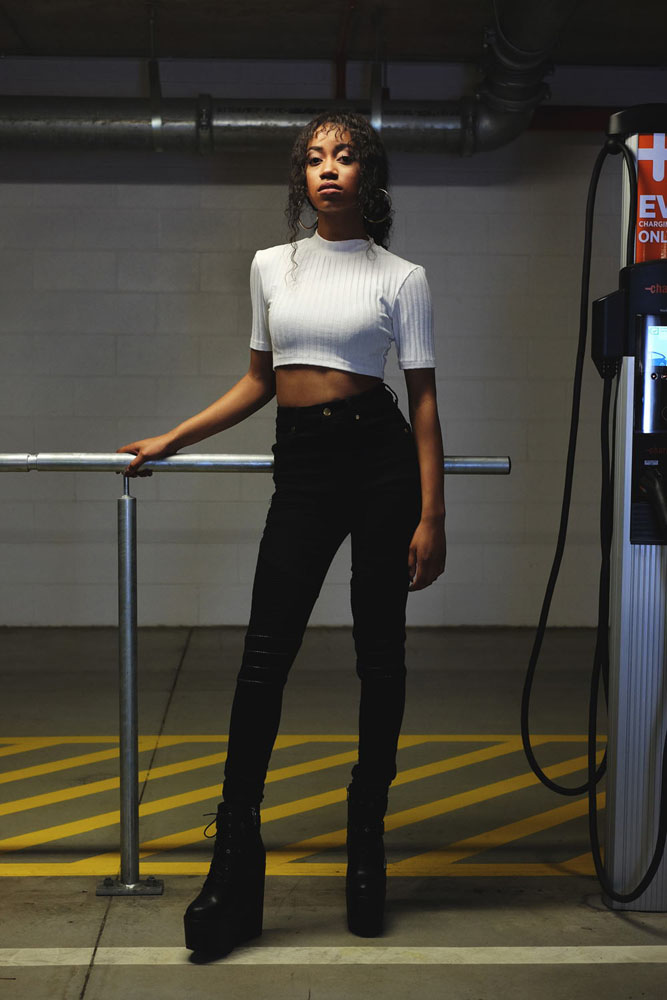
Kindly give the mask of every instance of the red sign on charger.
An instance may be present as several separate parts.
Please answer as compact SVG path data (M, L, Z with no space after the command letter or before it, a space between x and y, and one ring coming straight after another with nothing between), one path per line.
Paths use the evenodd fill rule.
M638 136L637 167L638 193L635 262L667 258L667 155L666 138L664 132Z

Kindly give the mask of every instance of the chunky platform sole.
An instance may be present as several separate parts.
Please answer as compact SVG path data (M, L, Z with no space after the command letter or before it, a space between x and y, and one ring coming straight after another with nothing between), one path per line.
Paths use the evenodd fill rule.
M244 885L245 898L240 900L235 912L228 903L223 914L218 916L214 913L207 917L198 917L186 912L184 916L185 947L198 954L213 957L224 957L237 946L262 934L263 924L264 882L265 872L263 865L260 877Z
M386 878L379 880L364 878L362 882L364 889L360 888L354 878L347 877L346 882L346 896L348 928L353 934L363 937L373 937L380 936L383 930L386 888Z
M197 954L215 957L223 957L231 952L237 946L262 934L262 920L236 927L232 926L229 920L197 919L185 916L184 920L185 932L185 947Z

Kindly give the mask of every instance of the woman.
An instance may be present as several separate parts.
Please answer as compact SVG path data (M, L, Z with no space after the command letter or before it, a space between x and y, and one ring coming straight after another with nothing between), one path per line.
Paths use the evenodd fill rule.
M186 947L203 954L221 956L262 931L265 854L259 830L265 776L279 724L283 688L330 562L346 535L351 534L353 635L361 684L358 760L348 790L346 901L349 930L360 936L376 936L382 931L386 883L383 836L388 789L396 774L396 750L405 701L405 610L408 592L428 587L444 570L445 552L442 442L436 401L430 297L423 269L389 253L385 246L391 223L385 152L375 131L361 115L327 112L305 126L293 148L288 210L291 243L257 252L250 269L253 316L249 372L219 400L165 435L134 442L117 450L135 454L126 474L133 476L145 460L163 457L239 422L277 396L274 491L259 549L249 623L232 707L222 803L218 804L213 861L202 890L185 913ZM400 412L395 395L383 381L385 358L393 339L406 380L412 428ZM316 223L306 226L300 216L307 203L316 214ZM313 235L296 243L297 229L315 227Z

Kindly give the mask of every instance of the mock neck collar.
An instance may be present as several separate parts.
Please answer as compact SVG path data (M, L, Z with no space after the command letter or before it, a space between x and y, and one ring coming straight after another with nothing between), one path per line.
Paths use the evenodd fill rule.
M370 237L367 239L362 238L336 241L332 241L322 238L316 230L312 236L308 239L308 243L315 249L319 251L332 252L355 252L373 245L373 241Z

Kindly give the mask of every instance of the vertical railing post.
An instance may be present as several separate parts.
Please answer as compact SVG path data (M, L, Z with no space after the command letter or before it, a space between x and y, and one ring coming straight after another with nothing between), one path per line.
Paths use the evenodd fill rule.
M136 499L129 494L129 477L124 475L124 491L117 504L119 654L119 722L120 744L120 873L119 879L107 878L97 887L97 895L155 895L163 892L163 882L152 877L144 881L139 880L138 748L137 645L137 554Z

